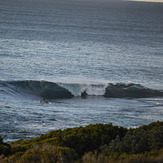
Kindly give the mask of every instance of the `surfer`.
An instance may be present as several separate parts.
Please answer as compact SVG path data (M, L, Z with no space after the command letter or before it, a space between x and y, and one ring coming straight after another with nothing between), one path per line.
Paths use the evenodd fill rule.
M48 104L48 102L44 97L41 101L40 99L40 103L46 104L44 103Z

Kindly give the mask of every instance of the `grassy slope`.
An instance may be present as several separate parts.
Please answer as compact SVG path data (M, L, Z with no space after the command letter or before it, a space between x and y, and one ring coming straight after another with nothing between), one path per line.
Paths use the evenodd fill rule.
M141 159L143 163L144 162L151 162L149 161L158 162L163 161L163 122L157 122L142 126L136 129L128 129L121 127L114 126L111 124L103 124L89 125L85 127L80 127L69 129L52 131L52 132L30 140L21 140L11 143L10 145L6 144L1 140L0 145L0 162L18 162L22 163L27 162L64 162L66 163L71 162L108 162L140 162ZM6 149L4 151L3 147ZM4 146L7 145L7 147Z

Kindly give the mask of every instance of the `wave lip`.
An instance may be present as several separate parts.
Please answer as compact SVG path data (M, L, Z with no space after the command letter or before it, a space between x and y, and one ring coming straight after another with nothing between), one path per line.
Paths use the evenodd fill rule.
M142 98L159 97L163 97L163 93L162 91L150 89L143 86L139 84L129 83L131 84L120 83L114 84L110 83L106 89L105 95L104 95L105 97L116 98Z

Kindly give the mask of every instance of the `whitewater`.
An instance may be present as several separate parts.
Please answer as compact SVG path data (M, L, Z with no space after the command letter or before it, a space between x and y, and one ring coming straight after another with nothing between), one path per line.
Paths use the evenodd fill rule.
M1 0L0 3L0 135L4 140L8 142L20 139L27 139L36 137L53 130L81 126L98 123L111 123L115 125L131 128L157 121L163 121L163 21L162 17L163 13L163 3L135 2L128 1L118 2L88 0L90 1L66 0ZM39 103L43 98L47 98L48 104Z

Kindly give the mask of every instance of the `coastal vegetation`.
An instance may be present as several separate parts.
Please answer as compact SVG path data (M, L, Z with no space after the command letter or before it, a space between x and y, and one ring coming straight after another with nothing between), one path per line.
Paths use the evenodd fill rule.
M122 162L120 163L135 162L152 162L163 162L163 122L154 122L148 125L145 125L135 129L129 129L122 127L114 126L111 124L92 124L85 127L79 127L62 130L51 131L50 133L42 135L40 137L28 140L20 140L9 143L11 144L4 143L2 138L0 136L0 162L5 163L15 163L13 162L22 163L54 163L52 162L69 163L73 162L76 163L111 163Z

